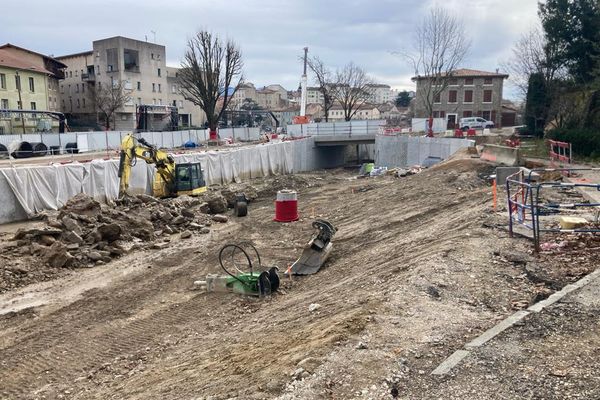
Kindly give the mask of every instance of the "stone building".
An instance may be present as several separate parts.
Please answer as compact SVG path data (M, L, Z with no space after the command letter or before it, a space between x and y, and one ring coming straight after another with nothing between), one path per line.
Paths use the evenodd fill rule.
M448 85L437 98L433 99L433 118L445 118L448 129L452 129L457 125L460 118L477 116L494 122L497 128L502 126L502 101L504 80L508 78L507 74L496 72L489 72L467 69L459 69L452 72ZM411 78L417 85L414 107L415 118L429 118L426 106L426 96L431 79L423 75Z

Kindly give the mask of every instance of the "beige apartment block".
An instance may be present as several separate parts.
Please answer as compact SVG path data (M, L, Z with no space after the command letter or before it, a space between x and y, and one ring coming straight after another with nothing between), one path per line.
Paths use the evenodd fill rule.
M193 126L202 126L206 119L200 108L185 100L181 94L177 81L177 68L166 66L166 46L118 36L93 42L91 51L58 57L56 58L67 65L66 76L60 87L61 109L69 116L71 125L89 128L102 126L94 102L94 89L103 85L111 86L118 82L123 82L124 89L129 96L129 101L117 111L110 128L117 130L132 130L136 128L137 105L177 106L180 127ZM158 106L154 117L157 121L166 120L168 109L161 110Z

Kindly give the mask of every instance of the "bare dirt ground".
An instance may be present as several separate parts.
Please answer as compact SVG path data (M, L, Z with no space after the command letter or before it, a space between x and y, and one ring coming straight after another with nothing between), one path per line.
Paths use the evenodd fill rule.
M143 248L96 267L76 270L56 279L0 294L0 305L13 309L0 315L0 398L13 399L349 399L422 398L499 399L546 398L523 393L550 393L545 379L525 381L514 365L544 363L544 356L560 349L570 368L562 380L579 377L575 386L597 394L600 386L597 363L575 343L598 347L597 311L580 309L572 321L582 325L556 325L556 334L573 343L532 353L524 351L500 361L482 354L473 358L464 379L434 378L428 374L450 354L509 314L543 298L598 267L596 253L562 251L533 257L531 241L521 238L510 239L503 227L507 217L491 210L491 188L485 178L494 168L474 158L455 159L414 176L358 179L343 170L298 175L291 183L299 190L300 221L288 224L272 222L275 189L291 184L286 178L272 179L249 209L249 216L213 226L209 234L195 234L185 241L174 234L169 246L161 249ZM216 255L223 243L251 240L258 247L265 264L285 268L297 258L310 235L312 218L326 218L338 228L330 261L318 274L285 282L281 291L270 299L260 300L228 294L203 293L193 289L193 281L219 271ZM544 320L515 332L505 341L537 340L545 334ZM310 304L319 304L315 311L309 311Z

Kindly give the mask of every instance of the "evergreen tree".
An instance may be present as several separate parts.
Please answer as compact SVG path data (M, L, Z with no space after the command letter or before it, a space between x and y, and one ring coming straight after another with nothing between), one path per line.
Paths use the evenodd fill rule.
M396 106L401 107L408 107L410 104L411 99L410 95L407 91L403 91L401 92L400 92L395 100L395 102Z
M525 116L526 124L528 128L528 132L539 137L543 137L548 107L548 98L547 89L543 75L539 73L530 74L526 103Z

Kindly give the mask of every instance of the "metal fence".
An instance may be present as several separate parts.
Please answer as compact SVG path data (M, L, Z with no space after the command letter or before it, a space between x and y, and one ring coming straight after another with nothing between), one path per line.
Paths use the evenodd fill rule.
M357 121L316 123L289 125L287 127L287 134L293 137L318 136L342 136L367 135L376 136L379 132L381 127L386 125L386 120L355 120Z
M553 168L551 169L535 169L530 171L526 177L523 170L508 177L506 182L507 200L509 219L509 233L512 238L514 231L514 225L517 224L532 232L536 252L540 252L540 238L543 233L600 233L600 203L589 202L565 203L547 202L543 196L544 192L550 190L562 191L580 188L591 188L600 192L600 184L594 183L568 183L555 181L535 183L532 179L534 173L557 172L572 174L578 171L600 171L600 168ZM555 223L541 223L546 217L559 216L563 213L580 215L591 212L596 211L595 221L590 223L594 227L589 227L569 229L557 228Z

